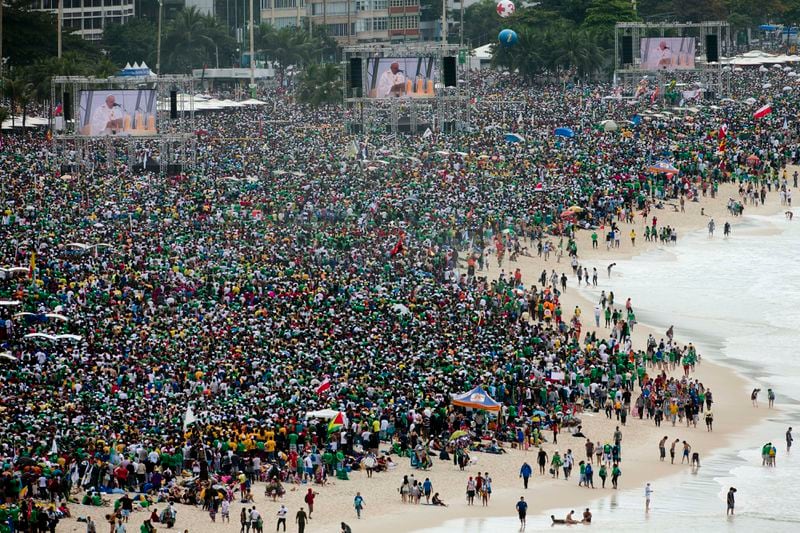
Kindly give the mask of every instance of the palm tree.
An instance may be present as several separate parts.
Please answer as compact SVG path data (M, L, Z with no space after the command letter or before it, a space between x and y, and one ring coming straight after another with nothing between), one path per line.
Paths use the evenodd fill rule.
M307 103L315 107L325 104L335 104L341 101L343 97L342 89L341 74L338 65L327 63L329 64L314 64L308 67L303 73L300 80L297 96L298 100L302 103Z
M6 108L2 107L0 107L0 125L6 121L9 117L10 116L9 112ZM0 128L0 139L2 139L2 131Z
M196 7L192 7L178 11L165 39L165 46L170 52L168 56L169 63L174 70L181 71L188 71L193 67L203 63L208 59L209 49L213 49L218 32L212 17L201 14Z
M31 94L33 90L33 85L20 75L13 78L5 78L3 81L3 91L10 104L12 116L12 128L15 128L15 110L24 100L26 108L30 100ZM23 114L23 127L25 118ZM24 114L27 109L22 109Z
M261 35L261 52L268 58L276 63L281 81L286 68L293 65L301 66L310 62L315 52L315 41L310 40L307 32L295 28L287 27L276 31L269 28L262 28Z

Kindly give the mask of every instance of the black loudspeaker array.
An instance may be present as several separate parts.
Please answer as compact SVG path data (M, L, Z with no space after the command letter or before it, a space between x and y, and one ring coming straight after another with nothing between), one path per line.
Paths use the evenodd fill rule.
M628 65L633 64L633 36L622 36L622 65Z
M362 63L362 58L351 58L349 66L350 68L349 82L352 96L357 98L362 96L362 82L363 78Z
M178 114L177 111L177 90L170 90L170 119L177 119Z
M72 120L72 100L70 92L64 92L63 95L62 106L63 116L65 121Z
M456 62L456 58L452 56L448 56L443 58L443 79L445 87L454 87L457 85Z
M718 41L718 35L710 34L705 36L706 55L706 59L708 63L714 62L718 62L719 58Z

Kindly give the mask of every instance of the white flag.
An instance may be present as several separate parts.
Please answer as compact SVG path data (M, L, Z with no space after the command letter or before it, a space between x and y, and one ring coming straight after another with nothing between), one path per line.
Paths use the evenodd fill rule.
M197 421L196 417L190 404L186 411L183 424L183 429L185 432L189 425L190 425Z
M59 453L58 450L58 446L55 438L54 438L51 445L50 454L52 455L56 455Z
M433 135L433 133L431 129L429 128L428 127L424 133L423 132L422 139L427 138Z

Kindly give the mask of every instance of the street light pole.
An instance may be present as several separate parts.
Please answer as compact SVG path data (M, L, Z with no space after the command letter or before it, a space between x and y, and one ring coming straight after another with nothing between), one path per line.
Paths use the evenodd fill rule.
M63 4L64 0L59 0L58 11L58 15L57 48L57 57L60 59L62 56L62 36L63 14Z
M254 71L255 67L254 58L254 25L253 4L253 0L249 0L249 36L250 74L250 88L252 92L255 84L254 77L255 73Z
M447 44L447 0L442 0L442 43L443 45Z
M163 0L159 0L158 25L157 55L156 68L156 74L160 76L161 58L161 45L162 23Z

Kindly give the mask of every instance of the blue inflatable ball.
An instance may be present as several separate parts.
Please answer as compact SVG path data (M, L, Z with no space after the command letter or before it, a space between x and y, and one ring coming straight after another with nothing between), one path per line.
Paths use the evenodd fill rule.
M517 43L518 39L518 35L514 30L508 29L504 29L499 33L498 38L502 46L507 47L512 46Z

